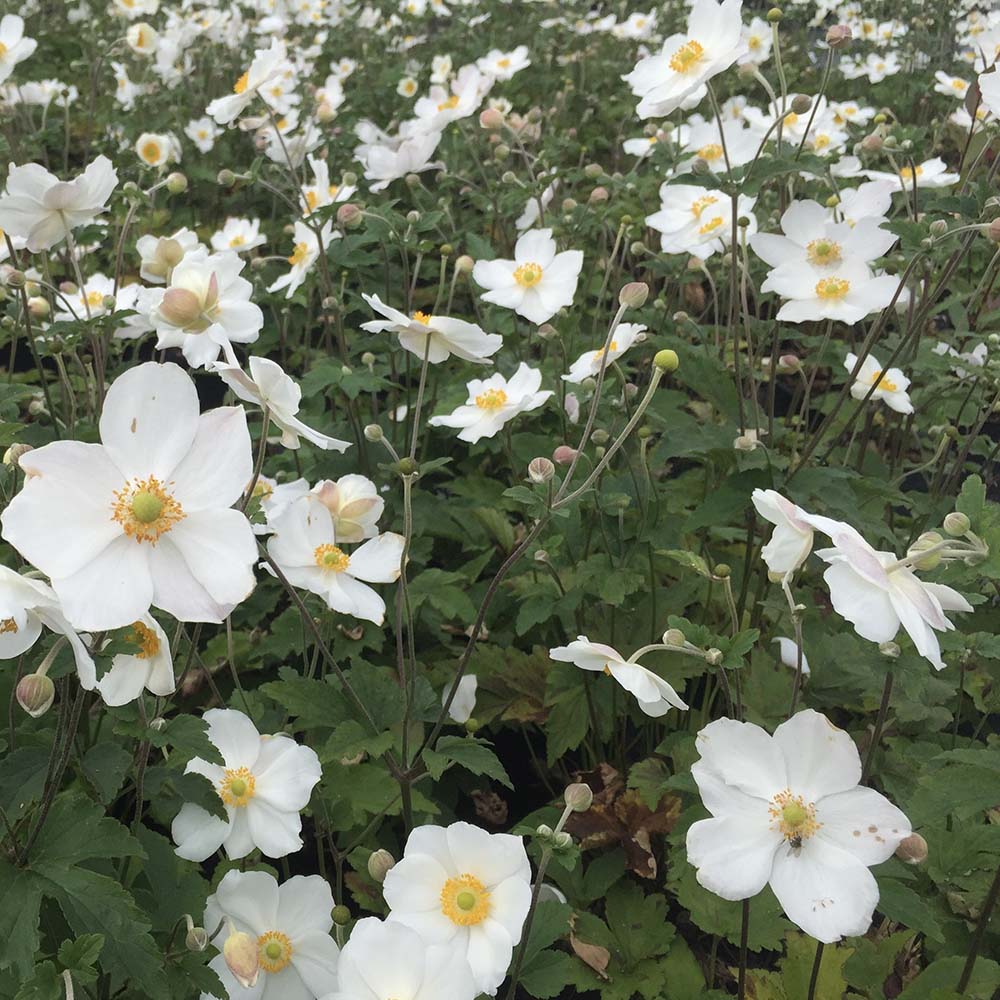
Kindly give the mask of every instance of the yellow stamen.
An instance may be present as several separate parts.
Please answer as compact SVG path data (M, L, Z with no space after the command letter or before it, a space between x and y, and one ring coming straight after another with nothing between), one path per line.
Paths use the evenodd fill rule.
M329 543L325 543L317 547L314 552L315 562L321 569L339 573L347 569L350 561L349 556L338 547Z
M780 831L785 840L799 844L814 835L823 825L816 820L814 803L806 803L802 797L793 795L790 789L785 789L773 798L768 811L774 826L771 828Z
M923 167L918 165L915 169L908 166L901 168L899 172L899 176L904 182L911 181L916 177L920 177L923 173Z
M818 239L809 242L806 247L808 261L814 265L830 265L840 263L842 258L840 245L836 242L823 239Z
M242 94L246 91L248 84L249 72L247 71L237 80L233 87L234 94Z
M17 633L19 630L14 618L6 618L0 621L0 634L4 634Z
M309 252L309 247L305 242L295 243L293 254L287 258L288 263L294 266L298 265L304 262Z
M717 160L724 155L723 147L719 144L715 143L711 143L702 147L697 151L697 155L701 158L707 161Z
M438 111L443 111L455 108L459 102L459 95L454 94L436 106Z
M530 262L519 265L514 271L513 276L518 285L525 288L530 288L536 285L541 281L543 274L543 268L539 265L533 262Z
M846 296L850 288L850 283L847 279L831 278L825 278L817 282L814 290L816 295L821 299L828 300L841 299Z
M669 62L670 69L677 73L684 74L692 72L704 56L704 47L697 41L692 39L688 41L675 52Z
M143 160L151 164L157 163L161 156L161 148L159 144L153 141L149 141L142 146L140 150L140 154Z
M476 396L475 401L476 406L484 410L491 411L499 409L505 405L508 397L505 391L501 389L488 389Z
M160 649L160 641L154 630L141 621L136 621L131 625L126 637L129 643L141 647L139 652L132 654L139 659L147 660L157 655Z
M260 935L257 940L260 966L265 972L273 974L280 972L289 965L294 949L287 935L279 931L273 930Z
M218 789L218 793L223 802L227 805L239 808L245 807L255 794L255 777L247 767L241 767L237 769L226 769Z
M244 245L246 241L244 235L237 235L230 239L229 244L230 247L233 248Z
M691 212L696 218L700 218L703 211L708 207L716 203L718 199L714 196L709 195L705 195L692 203L691 208Z
M876 370L871 377L871 384L875 385L884 390L890 392L894 392L898 390L897 384L890 380L885 378L881 370Z
M700 235L705 235L718 229L724 225L724 218L721 216L717 216L701 226L698 231Z
M427 326L430 322L431 316L428 314L421 311L415 311L412 317L413 321Z
M442 889L440 896L442 912L454 923L461 926L474 926L486 919L490 911L490 894L475 876L468 874L463 874L455 878L449 878Z
M155 475L143 480L136 479L113 494L114 498L111 506L112 518L121 524L125 534L139 542L148 541L155 545L160 536L168 531L186 516L180 504L165 488Z

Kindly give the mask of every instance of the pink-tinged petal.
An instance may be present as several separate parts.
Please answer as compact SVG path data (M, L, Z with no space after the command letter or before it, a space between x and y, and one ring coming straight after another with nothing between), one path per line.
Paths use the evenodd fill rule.
M807 802L815 802L824 796L846 791L857 786L861 778L861 761L856 745L847 732L834 726L825 716L810 709L805 709L777 727L773 739L783 752L787 766L788 786L794 794L802 796Z
M252 448L243 407L220 407L201 416L190 448L179 463L171 470L172 491L186 512L230 507L242 494L253 476Z
M107 392L100 422L101 439L114 463L128 477L145 478L153 474L165 482L192 446L198 426L199 406L197 392L191 377L177 365L149 362L129 369L115 380Z

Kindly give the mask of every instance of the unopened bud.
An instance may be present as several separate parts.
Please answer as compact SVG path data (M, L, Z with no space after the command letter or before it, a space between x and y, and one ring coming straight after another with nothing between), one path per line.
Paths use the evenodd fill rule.
M665 349L656 353L653 359L655 367L664 372L669 373L677 370L679 366L679 358L675 351L669 349Z
M561 208L564 213L571 213L576 209L578 202L573 198L564 198L561 204Z
M534 483L539 484L543 484L548 482L554 477L555 469L553 462L549 459L544 457L537 457L529 463L528 472L529 479Z
M180 172L171 172L166 179L166 188L172 194L179 194L185 192L188 187L188 181L185 175Z
M364 432L365 439L371 442L380 442L384 438L384 433L381 427L376 424L365 425Z
M26 283L26 276L22 271L15 269L11 269L6 274L5 281L8 286L17 289L24 288Z
M510 147L504 143L499 143L494 147L493 154L495 160L501 162L509 158L510 154Z
M340 927L346 926L351 921L351 914L349 908L343 905L338 905L333 908L332 917L334 924Z
M887 641L879 644L879 652L884 656L891 659L897 659L901 654L901 650L898 644L893 641Z
M662 637L662 641L665 645L676 646L684 646L686 642L686 638L682 630L676 628L672 628L665 631Z
M603 446L608 442L610 436L606 430L599 428L591 432L590 441L596 445Z
M378 849L369 856L368 863L368 870L370 875L377 883L382 884L389 871L393 868L396 862L392 855L386 850L382 849Z
M706 650L704 655L705 661L712 666L717 666L721 664L723 660L723 653L717 648L713 647Z
M836 50L844 48L848 46L853 36L851 28L845 24L832 25L827 31L826 36L826 41L829 47Z
M970 519L962 512L955 511L950 513L944 518L943 525L945 532L952 537L960 537L966 534L970 530L971 526Z
M929 227L930 234L935 237L940 237L944 235L948 232L948 224L946 220L942 219L938 219L931 223Z
M600 176L604 173L603 168L598 164L594 163L590 163L585 166L584 171L585 176L592 179Z
M769 23L778 23L782 20L783 14L782 9L773 6L767 13L766 18Z
M37 718L45 714L53 703L55 692L53 681L46 674L32 673L21 678L16 687L16 699L23 710L31 717Z
M501 129L505 121L504 116L500 110L496 108L488 108L480 113L479 119L479 123L482 128L490 131Z
M185 946L189 951L199 953L205 951L209 942L208 934L205 928L200 926L195 926L192 922L187 931L185 938Z
M228 169L222 169L217 175L217 183L223 187L232 187L236 182L236 176L234 172Z
M256 938L244 932L238 931L230 923L230 932L223 946L223 954L226 965L241 986L248 989L254 987L259 977L259 948Z
M620 305L630 308L641 308L647 300L649 292L649 286L644 282L630 282L622 287L619 293L619 301Z
M791 110L798 115L803 115L808 113L812 107L812 100L809 96L802 94L798 94L793 99L791 103Z
M731 567L727 564L723 564L719 563L713 569L713 575L720 579L725 579L731 576Z
M475 261L471 256L464 254L457 258L454 265L456 272L463 273L470 273L473 269L475 265Z
M691 172L697 176L705 176L711 172L711 167L708 162L708 161L700 157L696 157L691 163L690 168Z
M553 843L556 848L563 849L570 847L572 844L572 838L570 834L564 830L553 836Z
M398 463L398 469L401 475L406 476L414 476L418 471L419 467L416 461L412 458L407 456L400 459Z
M347 201L339 207L336 216L338 225L346 229L355 228L360 225L363 220L363 214L361 209L357 206Z
M575 783L568 785L564 793L564 800L567 806L575 812L585 812L590 808L594 797L592 789L586 783Z
M795 355L788 354L779 356L778 363L778 371L785 374L798 372L802 367L801 359Z
M537 331L540 338L547 341L552 339L559 335L555 327L548 323L545 323L540 326Z
M990 223L986 230L988 238L992 241L1000 243L1000 216Z
M552 457L554 463L560 465L570 465L578 453L577 450L568 445L560 445L554 451Z
M606 202L609 197L609 193L606 188L599 186L593 189L588 199L588 203L593 204Z
M908 864L915 865L923 863L928 858L928 846L926 841L920 834L912 833L901 841L896 850L896 857Z
M876 133L871 133L862 140L860 145L863 151L873 153L879 152L883 148L884 142L883 138Z
M915 568L922 570L930 570L936 568L941 563L941 552L933 552L925 557L920 554L926 552L941 544L943 536L934 531L921 534L907 551L907 557L912 560Z
M14 443L5 452L3 458L3 463L8 466L19 467L19 462L21 457L32 450L32 446L24 443Z
M203 304L196 294L188 289L180 287L172 287L165 292L158 308L159 314L171 325L183 329L193 324L202 316Z
M552 837L553 831L551 827L546 824L540 824L536 829L536 833L539 838L546 839Z

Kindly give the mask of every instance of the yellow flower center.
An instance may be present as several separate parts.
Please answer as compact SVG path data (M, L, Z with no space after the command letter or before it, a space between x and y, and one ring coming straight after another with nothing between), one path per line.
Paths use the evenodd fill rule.
M161 147L156 141L148 141L141 146L140 153L142 159L148 163L154 163L160 159L161 155Z
M791 112L784 116L784 124L788 126L792 126L799 120L799 115L793 112Z
M0 41L0 58L3 58L7 53L9 51L7 46Z
M714 196L706 195L692 202L691 209L692 214L698 219L704 210L711 205L716 203L718 199Z
M151 476L144 480L135 479L113 494L112 518L121 524L125 534L139 542L148 541L155 544L158 539L186 516L179 502L168 493L157 477Z
M315 562L321 569L339 573L347 569L350 561L349 556L338 547L327 542L317 547L314 552Z
M318 196L315 190L308 190L305 194L305 198L308 210L310 211L316 208L318 201Z
M700 235L706 235L722 227L724 223L724 218L721 216L716 216L700 227L698 231Z
M519 265L514 271L513 276L518 285L525 288L530 288L536 285L541 281L543 274L543 268L539 265L533 262L530 262Z
M720 144L712 143L702 147L697 151L697 155L701 158L707 161L711 161L719 159L724 153L723 148Z
M497 64L499 68L508 68L511 64L511 60L505 57L499 60Z
M19 630L17 625L13 618L4 618L0 623L0 634L4 634L17 633Z
M825 278L816 283L815 289L815 293L820 299L829 300L843 299L846 296L850 288L850 283L847 279L831 278Z
M219 796L226 805L238 808L245 807L255 794L255 777L247 767L241 767L237 769L225 769L218 791Z
M412 320L423 325L428 325L432 316L422 311L415 311L412 317Z
M883 376L882 370L876 370L871 377L871 384L878 386L882 389L889 392L895 392L898 388L897 384Z
M488 916L490 909L490 894L474 875L464 874L455 878L451 878L446 881L440 895L442 912L454 923L461 926L471 926L479 924Z
M230 239L229 244L230 247L233 248L244 245L246 241L244 235L236 235Z
M830 136L824 133L820 133L813 139L812 144L813 148L818 150L823 149L829 146L831 142Z
M443 111L455 108L459 104L459 99L458 95L454 94L436 106L438 111Z
M593 353L593 360L598 361L602 358L605 352L605 348L600 348ZM617 341L613 340L609 346L611 352L617 351L618 347Z
M136 621L131 625L126 637L131 644L141 647L139 652L133 654L136 658L145 660L150 659L160 651L160 641L154 630L142 622Z
M273 487L271 484L259 478L253 487L252 496L256 498L265 498L271 496L274 492Z
M293 951L293 947L287 935L279 931L273 930L260 935L257 941L260 967L268 973L276 973L280 972L289 965Z
M488 389L476 396L475 401L476 406L483 410L494 411L504 406L507 401L507 395L505 391L501 389Z
M233 87L233 92L237 94L242 94L246 91L248 84L249 72L247 71L237 80Z
M751 51L756 51L762 46L762 41L760 37L755 35L751 35L748 40L748 46Z
M704 55L704 48L698 41L691 39L675 51L669 62L670 69L679 74L686 74L694 71Z
M840 262L842 258L840 245L836 242L823 239L818 239L809 242L806 247L808 261L815 265L832 265Z
M899 174L900 178L904 181L911 181L916 177L921 177L924 171L922 166L917 166L915 169L907 166L900 169Z
M966 81L957 78L952 80L952 84L953 88L963 91L969 86Z
M816 820L814 803L806 803L802 797L793 795L790 789L785 789L774 797L769 808L769 814L773 823L772 829L780 831L784 839L799 847L803 841L813 836L823 825Z
M90 291L84 297L87 305L93 308L101 307L103 305L104 295L102 292L96 291Z
M309 247L305 242L295 244L292 255L287 258L288 263L294 266L302 264L308 255L309 251Z

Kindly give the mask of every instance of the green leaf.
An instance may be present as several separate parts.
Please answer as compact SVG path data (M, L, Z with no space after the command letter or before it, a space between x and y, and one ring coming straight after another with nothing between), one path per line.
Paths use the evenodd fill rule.
M891 919L913 930L920 931L933 941L944 942L942 929L929 905L912 889L896 880L886 878L879 881L880 896L878 910Z
M955 509L968 517L974 529L978 524L986 503L986 487L981 477L977 475L971 475L964 480L961 490L955 502Z
M48 765L49 751L33 747L21 747L0 759L0 804L12 824L24 815L27 808L41 797Z
M0 952L0 969L15 968L22 977L29 975L34 965L34 957L39 948L39 924L42 889L32 872L17 868L0 859L0 940L4 941Z
M81 761L82 772L91 784L102 803L109 804L113 801L122 785L134 759L131 753L118 745L106 741L94 745L86 752Z
M60 945L57 955L58 959L62 966L78 974L91 971L96 964L104 945L104 936L98 933L81 935L74 940L66 940Z
M665 896L658 894L645 895L641 887L632 882L622 882L615 885L608 894L606 902L606 915L609 927L617 939L623 962L628 967L635 966L640 960L663 955L668 951L675 932L672 924L667 921L667 902Z
M522 971L518 986L537 1000L548 1000L561 996L566 987L572 980L576 960L566 953L548 949L538 954L531 964Z
M791 933L786 937L787 947L786 956L781 960L782 982L787 1000L807 1000L809 993L809 985L815 960L817 944L814 939L799 933ZM851 957L853 950L849 947L828 945L823 949L815 994L816 1000L839 1000L847 993L843 970L844 963Z
M936 991L946 991L957 996L957 986L965 961L964 957L955 956L934 960L899 996L899 1000L935 1000ZM1000 983L1000 964L980 955L976 962L970 982L963 995L970 1000L991 1000Z
M685 568L690 569L702 576L710 579L713 575L707 561L695 553L685 550L657 550L656 554L667 558Z
M333 684L300 676L291 668L286 666L279 669L280 680L263 684L258 690L274 700L296 719L299 729L334 728L350 717L344 696Z
M85 860L101 858L141 857L143 853L140 845L124 826L112 818L105 816L102 809L81 795L69 792L56 797L31 853L30 860L33 869L46 873L53 868L71 865Z
M508 788L513 789L509 776L487 741L473 737L442 736L438 741L433 751L425 750L423 758L429 772L435 780L439 779L448 764L456 764L476 775L485 775L499 782Z

